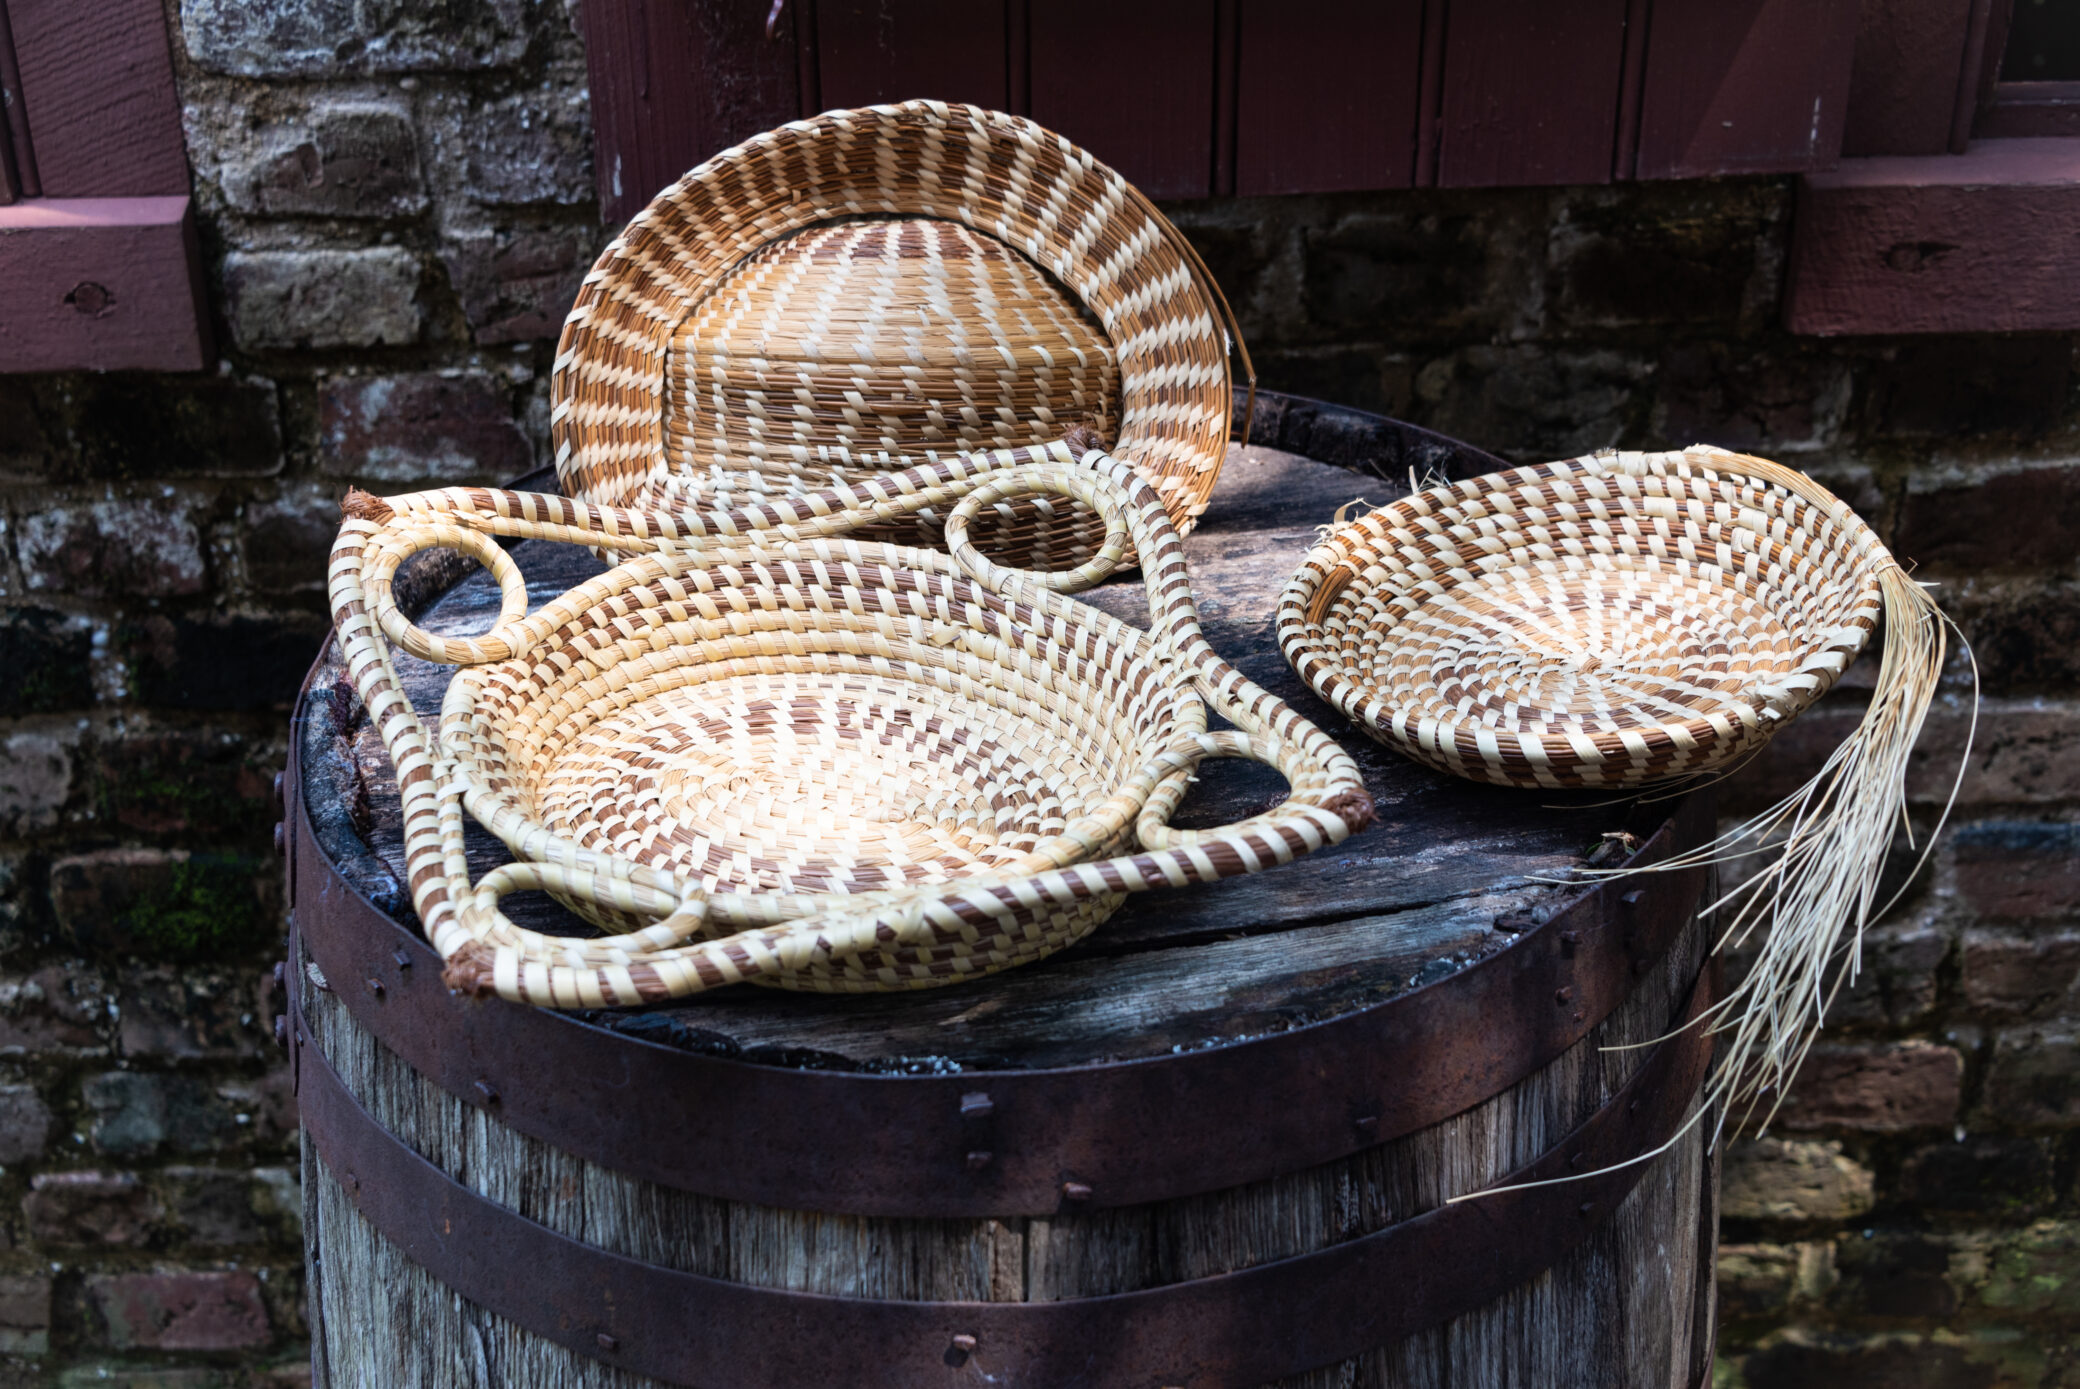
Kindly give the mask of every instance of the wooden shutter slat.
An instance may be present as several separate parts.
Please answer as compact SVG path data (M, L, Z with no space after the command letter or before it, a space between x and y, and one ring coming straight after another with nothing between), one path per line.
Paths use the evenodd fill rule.
M1451 0L1444 36L1443 94L1438 136L1438 184L1461 187L1610 182L1626 27L1626 0Z
M1008 108L1005 4L1000 0L906 0L894 6L879 0L818 0L817 15L821 101L828 109L849 108L924 98L969 103L992 109Z
M1032 118L1079 143L1155 198L1200 198L1212 194L1215 105L1216 6L1213 0L1049 0L1030 6Z
M1857 0L1655 0L1648 41L1637 177L1651 179L1808 170L1832 166L1841 149L1856 39Z
M1405 187L1413 180L1423 22L1423 0L1326 0L1303 8L1284 0L1241 0L1236 192L1247 195Z

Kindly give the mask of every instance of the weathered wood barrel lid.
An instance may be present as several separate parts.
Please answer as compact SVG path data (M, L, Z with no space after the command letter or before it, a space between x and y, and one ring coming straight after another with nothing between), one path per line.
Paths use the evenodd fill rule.
M430 1163L371 1117L312 1044L293 993L320 983L355 1022L431 1082L509 1128L631 1177L734 1202L875 1218L1012 1218L1129 1207L1244 1186L1366 1152L1496 1097L1588 1037L1653 972L1675 966L1705 870L1541 887L1524 874L1564 875L1601 838L1597 865L1669 859L1709 838L1711 806L1700 796L1642 807L1483 788L1441 777L1350 737L1382 812L1380 824L1309 867L1130 905L1085 946L1007 983L860 1000L734 990L636 1014L585 1016L451 997L402 896L362 838L367 787L351 774L352 697L321 659L298 707L286 810L294 933L314 972L294 980L289 1040L313 1148L361 1215L452 1290L571 1350L672 1383L907 1385L955 1382L977 1343L1020 1384L1259 1384L1446 1321L1535 1276L1596 1231L1647 1168L1633 1159L1677 1133L1709 1061L1709 1040L1695 1027L1659 1044L1605 1104L1509 1181L1600 1174L1443 1207L1308 1254L1132 1293L1044 1302L921 1302L835 1297L720 1281L614 1255L531 1222ZM1254 504L1300 531L1359 490L1384 494L1412 468L1466 477L1497 466L1477 450L1364 413L1270 395L1251 442L1351 468L1365 477L1267 469ZM1307 979L1305 998L1242 999L1217 1024L1189 1012L1051 1043L1049 1022L1092 1007L1105 978L1226 967L1271 950L1297 951L1281 979ZM1297 921L1349 943L1392 940L1375 923L1448 901L1452 913L1489 913L1449 956L1311 967L1288 931ZM1303 699L1262 618L1230 619L1208 605L1210 640L1277 693ZM1206 787L1212 821L1276 791L1244 767L1235 781ZM429 604L468 570L432 555L399 582ZM1672 1024L1694 1017L1713 995L1702 978ZM1507 877L1515 888L1468 902L1468 888ZM560 590L572 575L538 568L533 581ZM1099 1378L1081 1355L1106 1346Z

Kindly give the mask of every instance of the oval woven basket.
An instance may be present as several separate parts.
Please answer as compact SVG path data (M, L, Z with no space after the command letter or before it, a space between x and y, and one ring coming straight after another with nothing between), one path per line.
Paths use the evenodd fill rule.
M937 460L940 448L1033 442L1087 423L1148 480L1181 532L1201 513L1225 454L1231 411L1226 304L1187 241L1130 183L1063 138L1019 117L955 104L911 102L821 115L764 133L711 159L659 194L609 246L586 278L563 330L551 383L554 459L566 495L616 505L737 505ZM1100 531L1080 508L1022 503L978 528L990 551L1032 568L1066 568L1093 554ZM914 328L944 339L953 320L967 341L1009 348L1008 371L1026 386L989 384L990 410L1008 394L1015 417L983 428L983 400L973 405L975 441L931 423L924 401L957 399L962 369L907 335ZM883 255L870 265L846 263L843 229L797 237L806 227L865 219L932 219L932 245L988 244L1003 256ZM1038 380L1064 348L1088 351L1086 316L1112 360L1117 394L1060 419L1066 380ZM784 332L776 353L744 339L747 320L773 317ZM899 223L876 233L885 249L919 235ZM746 357L791 378L780 397ZM825 309L848 316L845 331L815 319ZM929 511L910 526L931 534L939 518ZM746 415L766 421L755 449ZM785 334L790 313L814 330ZM802 277L823 281L803 299Z
M355 494L332 556L331 597L345 665L399 771L413 902L456 987L565 1008L645 1003L744 980L793 988L853 991L940 985L1040 958L1093 930L1131 891L1201 882L1281 864L1360 829L1373 813L1353 763L1332 740L1214 656L1199 630L1180 541L1151 485L1121 461L1061 444L933 465L737 511L615 509L524 493L457 488L381 500ZM505 596L499 623L477 638L435 637L401 616L389 588L403 559L434 546L459 549L491 567ZM1097 553L1075 570L1033 573L998 567L970 541L973 520L1010 501L1038 497L1087 506L1105 531ZM1277 767L1292 789L1279 807L1217 830L1169 828L1194 770L1205 757L1248 757ZM525 581L493 537L545 538L627 554L615 568L528 614ZM1061 595L1112 574L1131 551L1142 556L1152 621L1146 632ZM497 908L504 893L547 889L608 935L592 940L527 932ZM461 665L430 732L396 685L388 642L427 659ZM928 507L942 508L950 554L855 538ZM471 883L460 865L465 810L509 845L517 860Z
M1904 813L1906 764L1943 670L1947 621L1853 510L1803 474L1768 461L1703 446L1662 454L1609 452L1432 487L1331 530L1307 555L1281 596L1276 623L1283 654L1314 691L1380 741L1453 775L1516 787L1629 789L1668 784L1733 768L1828 690L1883 622L1888 642L1869 712L1858 730L1805 787L1697 854L1661 863L1657 870L1732 859L1738 845L1760 840L1774 847L1760 871L1727 895L1742 902L1726 933L1735 942L1766 926L1755 965L1717 1010L1732 1035L1721 1090L1737 1098L1778 1097L1810 1045L1831 991L1853 973L1863 927L1890 905L1878 896L1879 872ZM1827 969L1852 926L1847 972L1830 980Z

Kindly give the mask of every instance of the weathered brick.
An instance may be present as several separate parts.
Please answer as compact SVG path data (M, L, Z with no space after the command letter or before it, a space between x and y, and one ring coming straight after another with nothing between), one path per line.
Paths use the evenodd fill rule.
M226 179L227 191L240 210L266 215L307 215L358 218L389 218L421 211L427 204L410 110L401 104L342 102L319 107L298 123L263 133L250 160Z
M201 534L189 498L177 494L103 497L51 503L19 520L18 552L27 589L85 597L130 596L160 598L199 594L207 587L208 571Z
M281 747L231 730L145 727L97 744L92 779L96 811L107 822L129 833L250 846L255 855L270 852L271 828L276 818L272 800L272 778L287 762Z
M31 944L41 932L43 914L39 909L44 896L38 861L18 850L0 850L0 961L10 958Z
M81 1089L84 1102L95 1116L88 1135L96 1151L115 1156L145 1156L164 1150L187 1153L211 1150L234 1134L238 1127L226 1104L198 1077L115 1070L90 1077Z
M126 977L117 1037L125 1057L183 1061L242 1060L268 1055L271 1049L269 993L272 987L255 968L158 968L129 971Z
M289 1181L289 1204L284 1203L280 1180L289 1177L282 1169L270 1169L266 1180L257 1173L221 1168L179 1167L166 1169L162 1178L167 1190L170 1209L189 1240L209 1246L243 1246L297 1235L301 1220L290 1215L294 1202L294 1180Z
M1776 1122L1786 1129L1844 1128L1870 1132L1896 1132L1954 1123L1960 1099L1963 1061L1952 1048L1916 1041L1879 1044L1823 1044L1814 1048L1794 1079Z
M237 1371L205 1366L147 1366L119 1363L83 1363L65 1372L57 1382L57 1389L246 1389L248 1379Z
M462 232L443 242L440 253L476 341L485 345L556 338L598 249L596 235L589 227Z
M60 1246L137 1245L146 1240L166 1214L158 1197L133 1174L87 1171L37 1173L21 1206L31 1235L43 1244Z
M76 735L72 730L31 730L9 732L0 742L0 836L20 837L52 827L72 794Z
M1942 1321L1955 1315L1962 1303L1962 1293L1951 1269L1952 1249L1946 1241L1913 1231L1847 1232L1836 1239L1835 1260L1840 1285L1833 1301L1842 1309L1867 1316Z
M407 0L281 0L181 0L181 23L186 49L195 62L208 70L250 77L335 76L341 73L435 71L503 66L517 61L526 50L526 7L518 0L447 0L433 5Z
M2080 711L2061 701L1992 699L1983 700L1961 785L1957 777L1971 711L1939 696L1909 762L1907 794L1915 805L1941 807L1956 786L1960 806L2046 804L2063 801L2080 781ZM1787 726L1729 782L1724 800L1729 814L1763 807L1807 781L1861 721L1865 710L1845 692L1827 698Z
M333 484L315 488L294 490L272 499L249 504L243 513L244 567L248 583L255 591L281 593L324 590L330 546L337 535L341 520L339 501L344 489Z
M1910 340L1889 350L1871 367L1868 409L1870 428L1879 433L1950 438L1981 435L2028 437L2045 433L2057 424L2065 408L2072 367L2073 343L2067 335L1959 336L1916 342Z
M515 420L506 388L489 373L466 373L334 378L324 384L321 401L326 470L334 475L394 483L508 479L534 467L534 450Z
M1816 1241L1784 1245L1766 1244L1721 1244L1717 1256L1717 1286L1720 1320L1774 1316L1824 1297L1835 1283L1833 1243Z
M1664 327L1685 324L1736 328L1749 304L1769 293L1769 234L1781 213L1781 201L1768 189L1708 189L1689 183L1657 183L1624 190L1572 190L1550 231L1547 252L1547 321L1552 329Z
M2076 555L2072 537L2080 533L2080 465L2049 465L1994 472L1969 481L1934 483L1911 482L1904 499L1893 550L1902 560L1949 570L2012 570L2071 566Z
M84 479L157 479L171 476L256 477L278 473L284 461L275 383L266 379L219 376L169 380L125 373L84 377L71 392L72 427L78 446L78 474Z
M53 1280L46 1274L11 1274L0 1274L0 1355L41 1356L49 1350Z
M2005 1029L1996 1036L1994 1054L1985 1081L1984 1110L1987 1121L2005 1127L2040 1128L2080 1126L2080 1039L2068 1028Z
M0 607L0 670L8 673L0 683L0 718L83 709L94 703L91 675L92 625L85 619L40 607Z
M0 1054L92 1054L105 1049L101 1029L108 1023L110 1001L105 983L97 973L76 965L51 965L26 976L0 977Z
M1770 1335L1740 1361L1739 1368L1746 1389L1995 1389L1997 1382L1984 1350L1963 1338L1937 1333L1933 1335L1897 1332L1872 1335L1795 1326Z
M1947 614L1958 623L1970 644L1984 692L1995 695L2057 694L2080 686L2080 583L2037 575L2007 578L1975 575L1943 586L1940 599Z
M256 1277L246 1270L214 1272L137 1273L89 1276L86 1285L87 1298L98 1317L105 1343L115 1349L230 1351L266 1344L273 1336Z
M2054 920L2080 918L2080 824L2028 822L1981 822L1959 826L1952 835L1956 888L1963 904L1980 918L2009 921Z
M0 1165L11 1165L33 1160L41 1155L46 1146L53 1121L51 1113L34 1086L25 1084L0 1084Z
M1645 413L1643 387L1653 371L1650 363L1617 351L1571 351L1540 348L1480 346L1429 362L1416 375L1417 413L1429 427L1472 441L1507 457L1542 460L1576 455L1620 443Z
M1912 1151L1905 1157L1893 1195L1901 1202L1921 1210L2005 1218L2025 1217L2046 1208L2056 1199L2056 1157L2048 1138L2011 1136L1969 1135L1961 1141L1947 1140Z
M1737 1142L1727 1149L1722 1176L1721 1209L1723 1218L1738 1220L1798 1221L1834 1221L1850 1219L1868 1212L1874 1205L1874 1177L1868 1169L1843 1155L1841 1143L1787 1142L1766 1138Z
M1300 229L1302 265L1299 299L1305 340L1389 341L1415 323L1432 336L1459 335L1476 340L1497 334L1519 319L1525 303L1533 298L1531 245L1545 216L1536 199L1521 195L1503 201L1448 194L1419 194L1340 216L1323 225Z
M37 392L32 381L17 377L0 377L0 479L40 481L47 477L54 453L51 438L40 417Z
M455 91L451 100L432 100L430 126L448 158L460 154L464 194L477 203L498 206L594 204L597 196L592 171L592 144L589 104L583 92L539 90L489 101L471 100Z
M299 1124L293 1075L285 1063L275 1065L257 1080L226 1083L217 1089L218 1098L234 1109L234 1121L246 1126L252 1142L258 1145L295 1145Z
M2029 933L1972 929L1963 936L1961 952L1961 987L1965 1002L1986 1016L2008 1018L2048 1015L2072 1011L2076 980L2080 980L2080 931Z
M416 256L395 246L354 250L269 251L233 252L223 262L226 311L235 340L247 350L361 347L410 344L418 339L422 315L416 299L422 269Z
M138 697L155 708L226 710L287 709L330 628L326 620L315 613L151 615L123 632L134 672Z
M58 859L51 866L51 898L55 920L61 932L78 948L128 959L165 960L225 959L250 950L261 942L269 924L267 884L255 860L236 856L124 847Z
M2080 1222L2047 1220L1997 1242L1987 1260L1986 1279L1977 1296L1984 1305L2010 1315L2052 1316L2071 1326L2080 1319Z
M1699 442L1740 450L1768 449L1774 453L1820 445L1834 434L1849 395L1849 372L1844 364L1823 358L1810 360L1744 352L1717 342L1684 344L1665 352L1659 367L1655 432L1667 447L1681 448Z

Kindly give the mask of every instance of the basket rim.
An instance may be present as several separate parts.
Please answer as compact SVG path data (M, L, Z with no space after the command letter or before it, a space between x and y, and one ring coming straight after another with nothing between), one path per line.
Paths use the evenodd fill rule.
M1655 453L1611 450L1502 470L1417 491L1329 530L1309 549L1282 592L1275 621L1279 644L1289 664L1319 696L1360 725L1432 765L1462 764L1498 772L1496 746L1514 742L1536 768L1520 778L1546 785L1542 764L1565 768L1598 765L1598 759L1624 758L1641 738L1654 748L1695 746L1699 772L1715 768L1708 755L1717 744L1740 748L1763 741L1823 696L1869 643L1880 611L1880 577L1894 561L1870 527L1840 500L1783 466L1704 445ZM1820 536L1840 539L1852 554L1855 580L1851 617L1804 646L1789 684L1753 681L1746 699L1726 696L1722 713L1578 731L1539 733L1397 707L1389 693L1348 674L1322 621L1326 608L1363 577L1379 577L1378 564L1354 565L1353 558L1393 547L1386 518L1421 523L1413 528L1439 535L1463 523L1466 504L1555 480L1667 476L1761 488L1780 498L1787 511L1821 511ZM1770 588L1701 556L1690 564L1736 582L1753 599L1766 599ZM1766 553L1772 574L1796 574L1781 538L1769 538ZM1532 543L1519 530L1498 527L1507 554L1523 553ZM1388 628L1369 633L1368 651L1386 648ZM1615 495L1629 508L1641 500L1622 488ZM1445 593L1462 587L1457 578L1439 585ZM1642 559L1634 564L1665 569L1663 561Z
M1224 457L1232 420L1233 374L1229 348L1239 353L1254 400L1255 374L1232 310L1195 248L1141 191L1083 149L1027 118L958 103L911 101L828 112L760 133L705 160L655 196L604 249L585 278L562 328L550 380L552 445L558 477L569 496L631 504L656 480L693 477L673 459L665 427L669 345L698 307L750 257L791 235L848 214L922 216L952 222L1004 246L1054 279L1093 320L1116 354L1121 407L1108 451L1142 469L1138 445L1191 455L1187 466L1156 461L1144 471L1182 534L1204 512ZM930 171L934 182L922 192L901 184L876 155L904 131L936 141L966 140L983 149L1016 150L1016 168L1028 171L1043 157L1069 171L1023 245L1016 232L1028 190L981 181L973 166ZM720 232L688 220L694 192L725 177L750 200L733 206ZM778 173L784 155L806 149L836 194L793 187ZM645 296L668 309L646 308L648 344L595 318ZM1190 305L1157 333L1143 323L1123 339L1118 322L1172 301ZM1184 343L1208 343L1200 373L1219 365L1202 384L1183 378L1175 355ZM694 264L740 225L756 238L716 265ZM1129 245L1106 256L1093 230L1116 222L1137 229ZM1175 419L1204 417L1198 445L1164 432ZM601 393L634 386L648 395L634 408L598 400ZM679 279L660 283L660 266L670 266ZM1092 288L1115 299L1110 313Z

